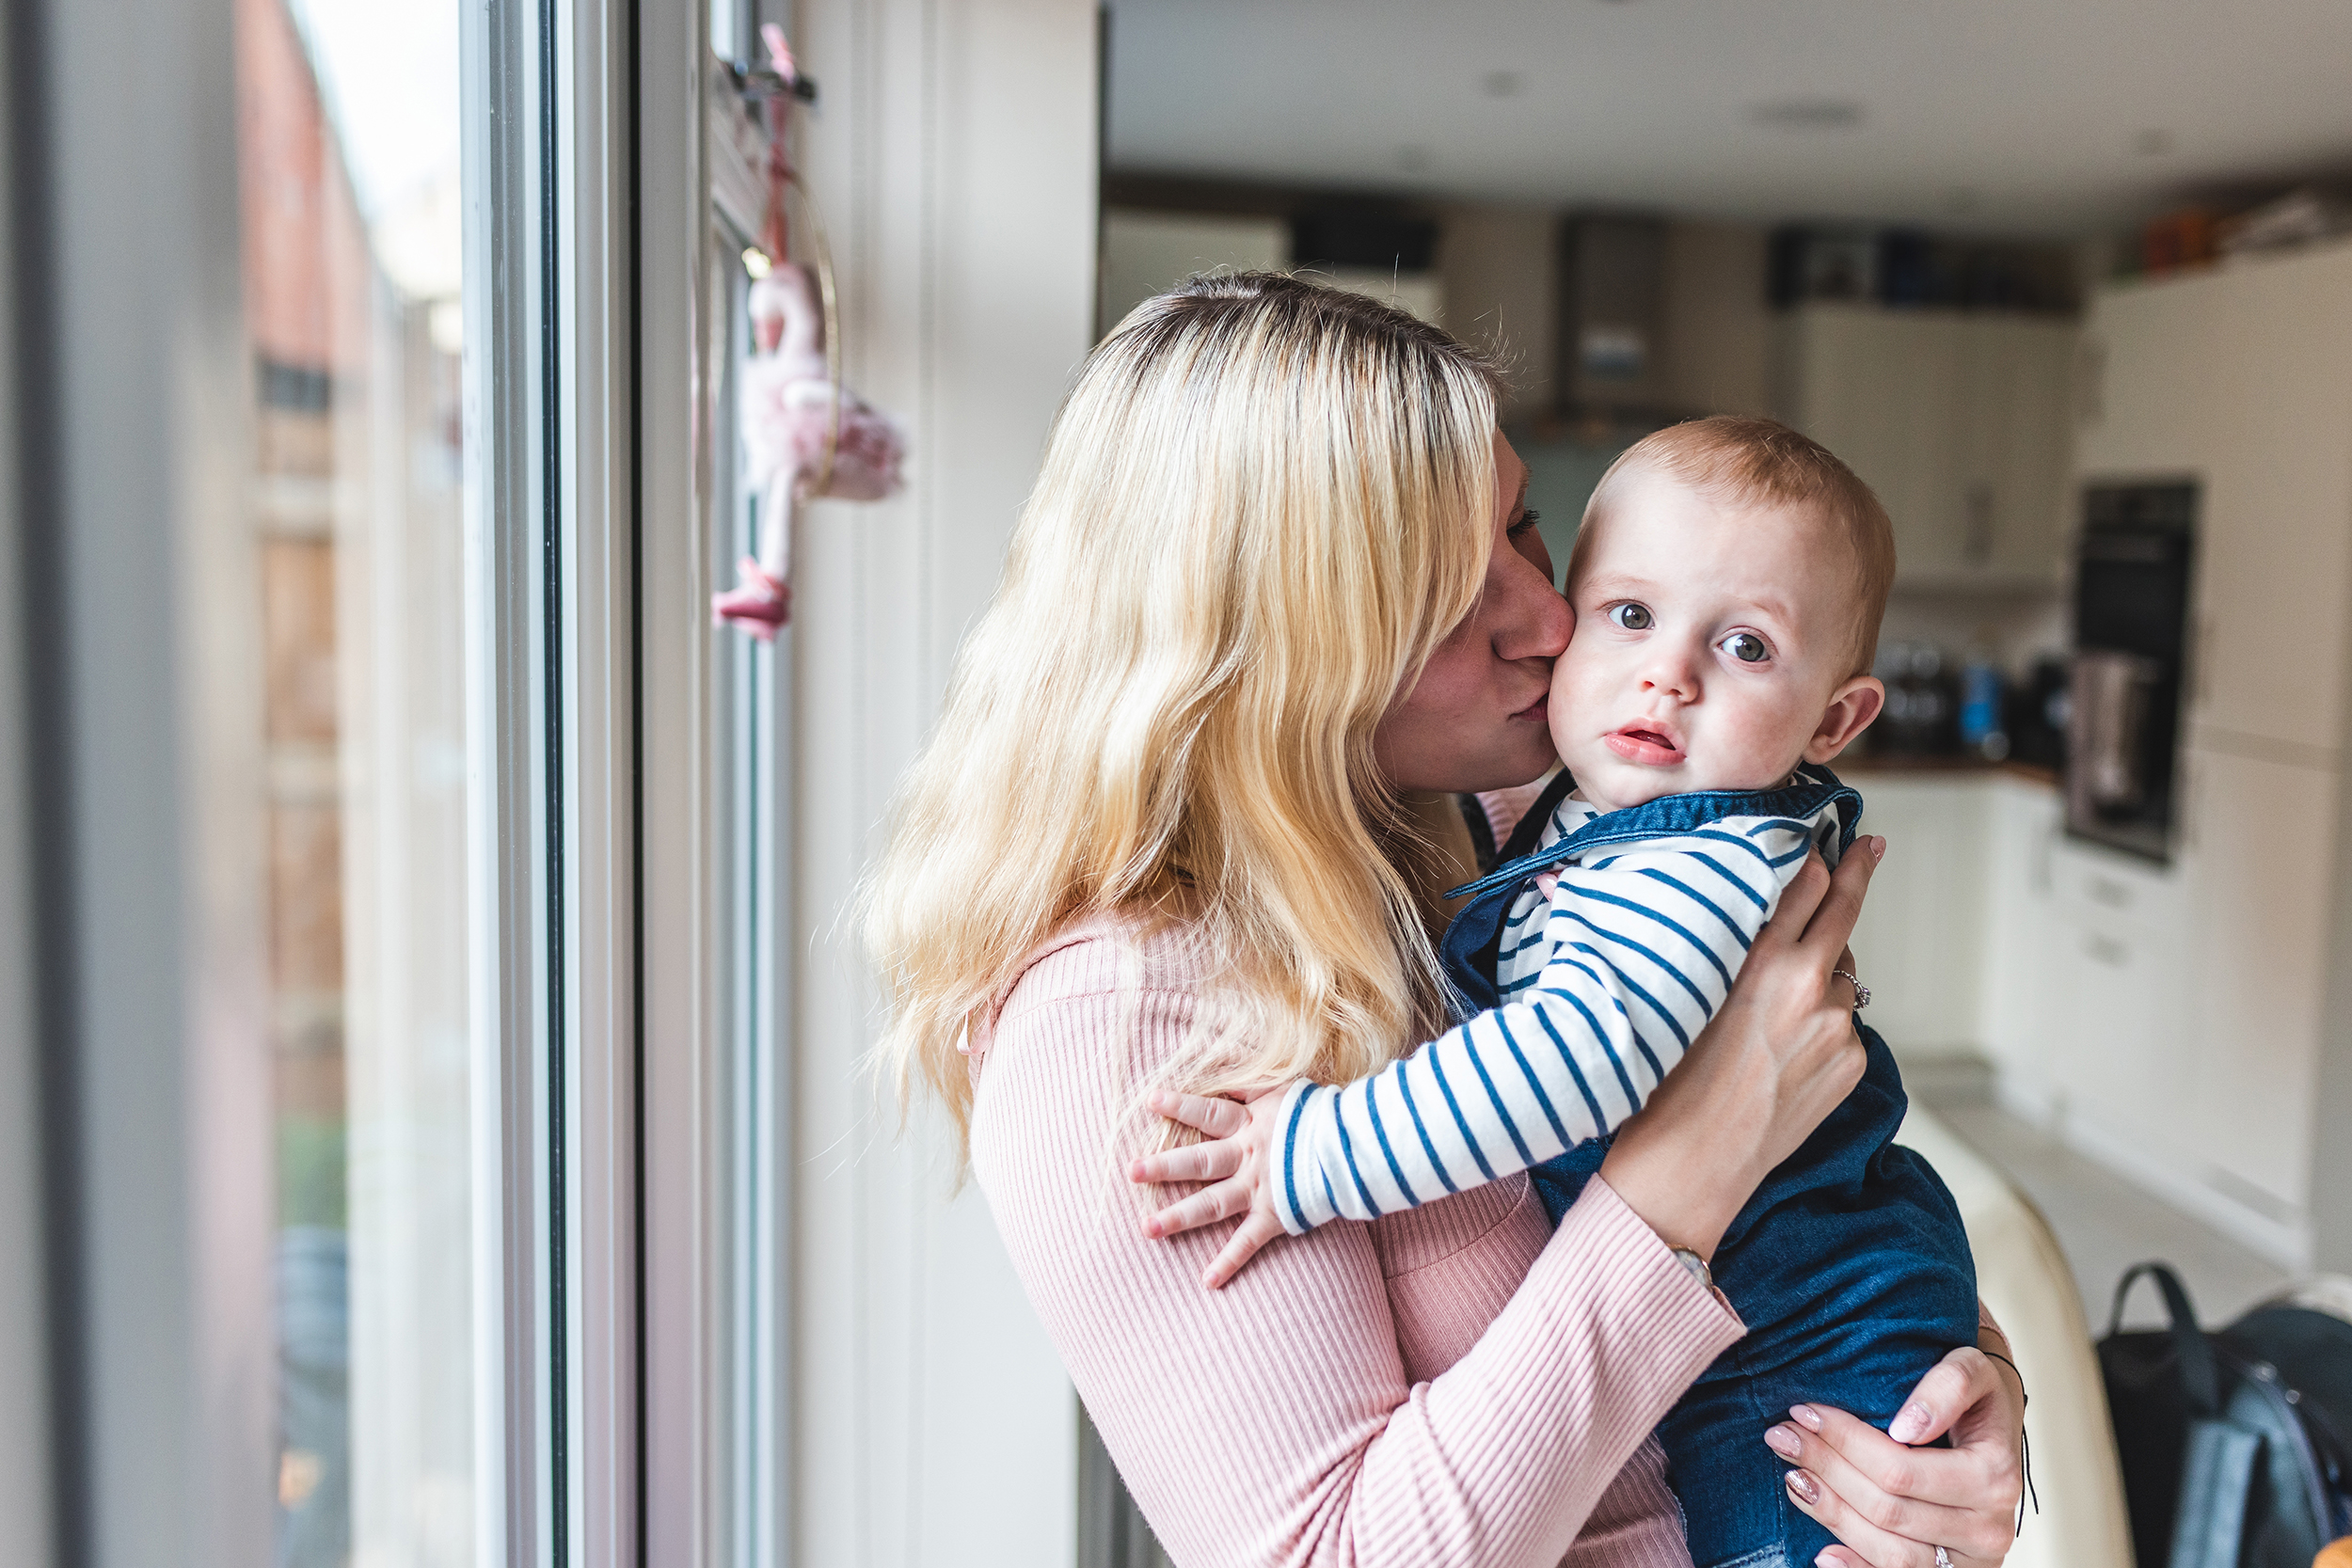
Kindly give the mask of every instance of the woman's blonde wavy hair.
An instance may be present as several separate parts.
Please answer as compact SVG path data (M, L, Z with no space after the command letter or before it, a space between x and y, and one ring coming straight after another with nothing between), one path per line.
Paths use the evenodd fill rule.
M1422 848L1372 760L1375 725L1478 597L1490 548L1497 379L1489 361L1398 309L1287 276L1243 273L1198 277L1138 307L1090 356L1058 413L995 598L962 647L941 721L897 801L889 848L866 895L864 931L890 1003L881 1057L902 1099L927 1083L967 1133L974 1087L959 1043L991 1016L1027 954L1061 928L1102 911L1188 924L1234 1010L1153 1079L1201 1093L1302 1075L1337 1083L1375 1070L1443 1021L1443 978L1433 950Z

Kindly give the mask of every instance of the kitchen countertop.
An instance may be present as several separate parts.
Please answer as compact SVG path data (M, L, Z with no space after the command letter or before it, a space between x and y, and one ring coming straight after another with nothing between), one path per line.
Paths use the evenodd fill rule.
M2017 761L1992 762L1962 754L1922 755L1901 754L1871 754L1844 759L1831 766L1842 776L1905 775L1938 777L2007 777L2054 789L2060 787L2060 775L2054 769Z

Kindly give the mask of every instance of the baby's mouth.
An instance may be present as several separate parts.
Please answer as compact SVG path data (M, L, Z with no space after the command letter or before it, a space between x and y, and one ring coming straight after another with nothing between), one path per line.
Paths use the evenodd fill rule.
M1628 762L1647 766L1663 767L1678 764L1684 760L1684 752L1665 732L1636 724L1627 726L1603 737L1605 743L1613 752Z

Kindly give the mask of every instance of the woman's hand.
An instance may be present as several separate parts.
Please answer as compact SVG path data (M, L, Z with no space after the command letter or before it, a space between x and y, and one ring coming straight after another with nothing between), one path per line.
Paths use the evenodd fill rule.
M1613 1190L1665 1241L1709 1258L1727 1227L1770 1171L1789 1156L1860 1081L1866 1057L1851 1018L1853 990L1831 972L1851 964L1845 951L1869 881L1885 849L1883 838L1858 838L1834 876L1813 856L1783 893L1778 907L1753 944L1724 1005L1640 1113L1623 1124L1599 1173Z
M1231 1280L1257 1251L1284 1233L1271 1201L1268 1154L1286 1085L1277 1085L1230 1099L1155 1091L1148 1101L1154 1112L1207 1134L1206 1141L1137 1159L1131 1164L1130 1180L1140 1183L1184 1181L1213 1183L1147 1217L1142 1229L1148 1238L1158 1239L1243 1214L1243 1221L1201 1275L1202 1284L1213 1291Z
M1933 1568L1939 1544L1961 1568L1999 1564L2014 1541L2022 1480L2023 1393L2012 1374L1979 1349L1964 1347L1952 1351L1920 1381L1892 1425L1900 1441L1839 1410L1801 1405L1765 1435L1769 1447L1794 1465L1786 1478L1791 1502L1848 1544L1829 1548L1819 1560L1844 1568ZM1948 1431L1954 1447L1947 1449L1905 1446L1930 1442Z

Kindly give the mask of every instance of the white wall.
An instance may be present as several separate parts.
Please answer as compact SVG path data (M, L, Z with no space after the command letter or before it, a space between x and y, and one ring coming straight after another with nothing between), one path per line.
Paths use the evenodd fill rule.
M46 675L34 764L63 770L71 809L35 826L57 858L43 874L44 983L69 989L71 1024L40 1043L73 1060L73 1112L43 1126L44 1137L66 1137L78 1180L78 1277L56 1309L72 1312L77 1450L59 1454L84 1504L61 1551L96 1567L266 1561L272 1537L271 1146L258 878L259 586L249 527L251 362L241 316L231 14L228 0L50 0L10 11L41 20L40 58L21 60L10 87L40 81L47 147L19 156L46 164L43 225L11 248L47 258L49 292L27 318L47 339L40 394L56 437L19 455L40 477L42 510L23 521L47 532L56 577L25 587L46 620L40 645L62 669Z
M1074 1558L1077 1411L1067 1378L1020 1291L977 1190L956 1191L944 1138L926 1117L905 1135L859 1067L878 1022L875 994L844 916L891 794L936 711L959 639L992 592L1053 410L1092 338L1096 237L1096 11L1089 0L801 0L796 45L824 96L805 135L807 173L829 219L841 278L848 376L912 432L909 493L880 506L819 502L804 510L795 557L795 927L803 960L795 977L794 1473L789 1510L794 1562L831 1568L942 1563L1051 1568Z

